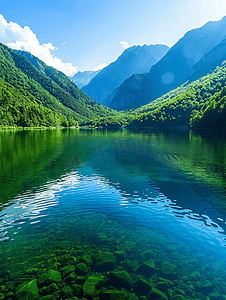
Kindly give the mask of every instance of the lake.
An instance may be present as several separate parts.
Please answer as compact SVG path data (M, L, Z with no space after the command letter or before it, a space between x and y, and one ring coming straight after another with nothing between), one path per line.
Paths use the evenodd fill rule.
M226 137L215 134L200 134L183 130L133 130L123 129L115 131L101 130L55 129L55 130L0 131L0 257L0 299L50 299L126 299L130 300L171 299L175 300L190 299L226 299L226 189Z

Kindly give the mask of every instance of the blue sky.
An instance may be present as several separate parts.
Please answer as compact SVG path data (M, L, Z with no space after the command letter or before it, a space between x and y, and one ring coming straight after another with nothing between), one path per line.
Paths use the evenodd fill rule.
M171 46L177 42L188 30L203 26L206 22L218 20L226 15L226 0L151 0L116 0L112 1L106 0L84 0L80 1L72 0L63 1L55 0L27 0L19 1L10 0L2 2L0 12L2 16L0 22L0 41L16 49L23 49L31 52L45 61L68 74L78 71L93 70L98 66L111 63L121 54L125 47L132 45L155 44L159 43Z

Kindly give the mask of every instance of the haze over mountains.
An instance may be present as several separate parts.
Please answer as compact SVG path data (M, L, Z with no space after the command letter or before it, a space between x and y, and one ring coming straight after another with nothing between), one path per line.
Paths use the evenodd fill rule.
M108 106L114 109L121 110L139 107L150 102L185 82L189 77L189 72L200 59L209 51L223 40L226 35L226 16L223 19L217 22L209 22L202 27L189 31L172 47L162 59L151 68L149 73L145 75L133 75L123 82L123 84L114 90L107 100Z
M99 70L97 71L86 71L82 72L80 71L76 73L73 77L69 77L69 79L71 79L79 88L83 87L83 86L88 84L92 79L94 77L101 71Z
M83 86L82 90L94 100L104 105L109 106L106 100L107 96L118 86L123 83L124 80L133 74L138 73L144 73L149 71L151 67L165 55L169 49L169 47L162 45L145 45L141 46L134 46L127 49L121 54L117 60L109 65L103 69L89 82L87 86Z

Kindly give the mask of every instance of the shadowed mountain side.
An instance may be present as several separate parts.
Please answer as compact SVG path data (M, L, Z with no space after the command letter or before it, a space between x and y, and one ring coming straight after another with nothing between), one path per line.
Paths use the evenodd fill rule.
M125 80L132 75L138 73L144 73L149 71L151 66L152 66L164 56L169 49L166 45L145 45L143 46L134 46L129 48L125 50L119 58L108 66L101 70L99 74L94 77L87 86L83 86L82 90L93 99L98 102L104 105L108 106L108 101L105 100L110 93Z
M189 83L215 70L217 66L221 66L225 61L226 63L226 37L223 41L213 48L200 59L187 74L187 78L189 79Z
M126 81L119 87L115 90L112 93L108 98L109 107L119 110L131 108L136 108L150 102L185 82L187 74L195 64L199 61L201 57L222 41L226 35L226 16L223 19L217 22L209 22L202 27L188 32L172 47L162 59L151 68L149 73L142 77L142 84L140 81L140 76L137 76L131 83L130 79ZM137 79L140 83L135 83Z

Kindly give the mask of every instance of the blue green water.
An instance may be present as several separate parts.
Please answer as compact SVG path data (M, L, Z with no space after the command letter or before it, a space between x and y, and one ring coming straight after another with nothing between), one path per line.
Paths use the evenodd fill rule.
M104 292L113 289L124 291L125 286L109 281L109 272L126 271L133 280L134 286L125 292L125 299L129 299L136 294L139 299L161 299L149 295L150 291L139 287L139 278L146 281L169 299L177 295L182 295L186 299L226 299L226 235L226 199L225 195L226 179L226 138L213 135L201 135L186 131L172 130L158 131L130 131L125 129L118 131L84 130L70 129L64 130L0 131L0 257L0 291L6 299L20 299L17 286L23 282L38 279L42 273L49 269L60 271L65 266L84 262L83 255L89 255L91 261L86 263L88 268L84 280L95 273L106 277L103 286L96 288L95 295L89 296L84 292L84 283L75 278L69 283L63 279L58 292L50 299L108 299ZM110 253L117 258L117 263L108 270L97 268L97 255L105 252ZM161 263L167 263L177 268L176 274L165 274ZM146 274L142 268L150 258L155 265L151 273ZM66 285L74 291L72 296L65 295L61 289ZM82 288L79 294L73 290L72 284L79 284ZM47 292L41 291L39 285L39 296L45 296ZM159 284L164 281L171 280L166 285ZM68 246L60 246L63 240ZM119 260L119 252L124 254ZM27 299L33 299L30 295Z

